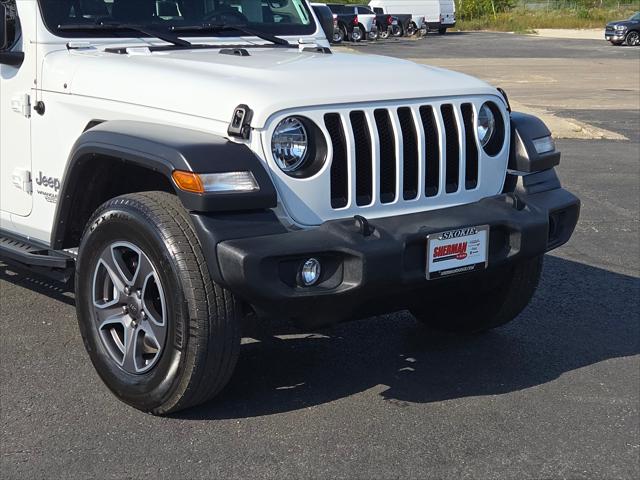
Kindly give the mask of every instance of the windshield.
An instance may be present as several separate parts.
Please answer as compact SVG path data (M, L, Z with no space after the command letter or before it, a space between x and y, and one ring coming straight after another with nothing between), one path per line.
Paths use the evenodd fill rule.
M142 35L115 30L66 29L60 27L103 24L112 25L133 25L149 27L157 31L164 30L170 31L185 27L209 25L242 25L256 30L278 35L312 35L316 29L315 23L304 0L39 0L44 21L48 29L57 35L65 37L129 37ZM180 30L180 37L196 36L200 37L217 36L240 36L237 30L223 30L214 33L188 29Z
M629 18L629 20L640 20L640 12L636 13Z

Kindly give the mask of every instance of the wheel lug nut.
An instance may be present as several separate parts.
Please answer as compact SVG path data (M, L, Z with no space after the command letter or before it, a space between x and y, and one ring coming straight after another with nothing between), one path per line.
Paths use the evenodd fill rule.
M124 288L124 292L126 295L130 295L131 291L129 286L125 286Z
M141 289L138 289L136 292L136 296L140 299L142 295Z
M123 307L122 305L122 310L124 314L127 314L129 311L128 307L125 304Z

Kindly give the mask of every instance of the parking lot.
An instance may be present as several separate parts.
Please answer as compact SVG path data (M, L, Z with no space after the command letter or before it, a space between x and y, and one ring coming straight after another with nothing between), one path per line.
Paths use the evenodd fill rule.
M102 383L90 363L79 338L71 293L7 268L0 268L0 333L1 471L3 478L446 478L639 478L640 303L640 48L611 46L603 40L560 40L508 34L455 33L418 40L389 40L383 43L352 45L338 49L406 58L479 76L508 92L515 108L543 114L557 134L563 157L559 172L564 185L582 199L582 216L571 242L547 256L542 283L531 305L511 325L481 336L464 338L432 333L416 323L406 312L344 324L311 334L291 331L276 337L244 343L238 368L227 390L213 402L169 418L149 417L117 401ZM364 82L377 72L342 72L345 82Z

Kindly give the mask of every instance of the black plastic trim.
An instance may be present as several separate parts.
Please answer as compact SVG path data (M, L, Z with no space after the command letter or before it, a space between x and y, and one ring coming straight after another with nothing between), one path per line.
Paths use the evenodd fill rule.
M517 112L511 112L511 147L508 168L515 171L528 173L546 170L555 167L560 163L561 153L556 150L542 154L538 154L533 144L533 140L552 135L543 121L533 115Z
M24 61L24 52L4 51L0 51L0 64L11 66L17 68L21 66Z
M220 228L220 217L198 215L194 223L209 222L208 232L200 230L201 241L206 244L205 253L208 263L215 250L217 255L216 272L211 276L265 314L298 317L304 326L313 327L352 317L365 306L371 314L382 312L385 299L398 300L394 307L406 308L399 299L406 295L420 295L435 284L425 279L426 234L483 224L490 225L489 268L486 274L509 263L539 255L566 242L570 238L579 216L580 201L562 188L529 194L523 192L504 194L465 205L420 213L368 220L372 232L364 236L358 223L351 219L329 221L314 229L289 231L273 217L261 215L256 223L244 214L224 217L226 229ZM321 258L330 268L315 287L298 287L295 281L296 270L308 257ZM460 275L441 282L455 282L466 277ZM482 281L484 272L475 274ZM552 215L554 226L550 227Z
M240 193L215 193L201 194L185 192L173 187L187 210L200 212L252 210L274 208L277 203L277 194L265 167L247 146L229 141L225 138L203 132L176 127L133 121L107 121L94 126L80 136L71 150L64 175L55 217L51 243L54 248L61 248L63 240L65 227L73 214L71 207L75 196L83 187L80 173L87 162L98 161L100 156L110 157L160 173L169 179L172 185L171 175L174 170L180 170L201 173L218 173L236 171L251 171L260 187L259 191Z

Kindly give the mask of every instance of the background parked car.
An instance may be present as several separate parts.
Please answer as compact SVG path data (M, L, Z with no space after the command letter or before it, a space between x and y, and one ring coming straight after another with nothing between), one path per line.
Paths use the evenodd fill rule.
M637 12L628 19L607 23L605 31L605 39L609 41L614 45L621 45L623 42L630 46L636 46L640 45L640 12Z
M397 36L400 30L397 17L387 14L382 13L380 14L375 12L369 7L365 5L355 5L359 14L375 15L378 34L378 38L385 39L392 35Z
M348 40L356 42L361 41L364 36L364 31L360 28L357 15L354 13L342 13L342 9L338 6L334 4L325 4L332 12L335 22L336 27L334 31L332 42L335 43L339 43L345 40Z
M392 14L397 20L397 28L392 28L392 36L396 37L403 36L411 36L415 34L418 29L413 19L413 15L407 13L403 14L397 13ZM372 9L377 16L382 15L389 14L384 7L373 7ZM422 25L423 20L419 21Z
M360 12L357 6L351 5L331 4L327 4L334 14L355 14L356 18L357 24L362 31L365 39L374 40L378 39L378 32L376 22L376 15L371 10L367 9Z

